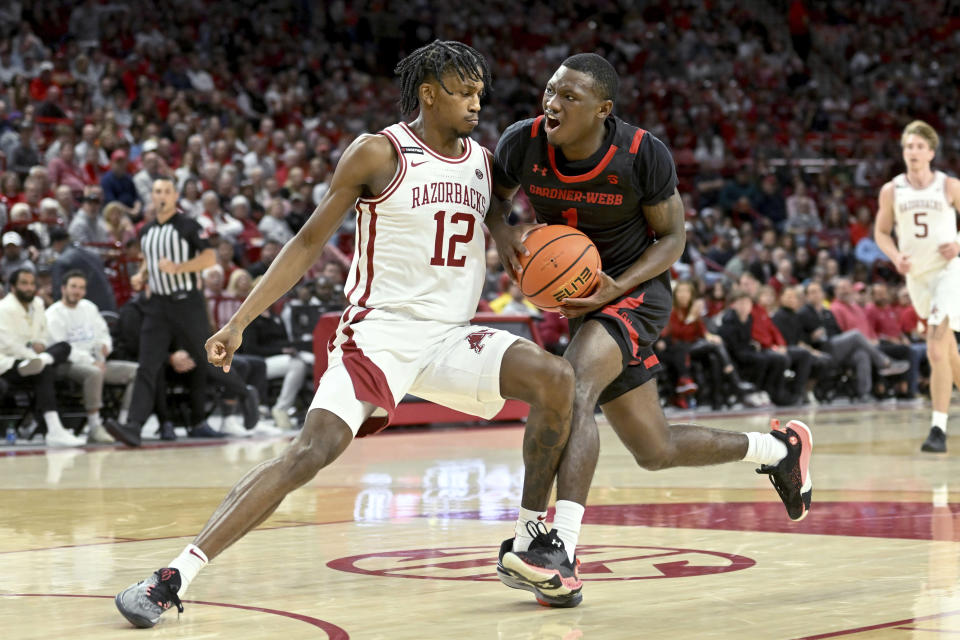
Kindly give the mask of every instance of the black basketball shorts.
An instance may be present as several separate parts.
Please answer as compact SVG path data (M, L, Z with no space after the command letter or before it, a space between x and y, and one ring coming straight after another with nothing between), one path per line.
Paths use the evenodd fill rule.
M661 367L659 360L653 351L652 345L656 342L667 323L672 309L672 296L668 272L640 285L632 291L618 298L602 308L571 321L571 338L588 320L598 321L617 343L621 351L624 368L620 375L609 384L601 394L598 401L601 406L654 378Z

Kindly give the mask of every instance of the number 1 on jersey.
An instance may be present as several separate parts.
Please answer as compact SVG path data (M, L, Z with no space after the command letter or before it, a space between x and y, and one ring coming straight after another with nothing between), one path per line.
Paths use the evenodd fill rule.
M467 222L467 227L464 233L451 235L448 242L446 259L443 255L443 245L446 211L438 211L434 216L436 227L434 253L429 264L433 266L441 266L464 267L466 263L466 256L456 257L456 245L460 243L469 243L472 239L474 234L475 220L473 215L461 212L455 213L451 216L450 221L455 224L463 221Z
M561 212L561 214L565 220L567 225L577 229L578 216L576 208L570 208Z

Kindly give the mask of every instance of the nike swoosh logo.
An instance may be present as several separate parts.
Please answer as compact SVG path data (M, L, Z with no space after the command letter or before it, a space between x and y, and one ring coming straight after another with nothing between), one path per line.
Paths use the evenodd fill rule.
M422 162L415 163L411 162L411 167L416 167L426 163L428 161L420 161Z

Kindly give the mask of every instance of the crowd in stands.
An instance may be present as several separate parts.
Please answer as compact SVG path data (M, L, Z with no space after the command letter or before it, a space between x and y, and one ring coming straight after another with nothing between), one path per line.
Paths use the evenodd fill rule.
M522 21L507 0L431 10L427 3L250 1L39 0L0 7L0 277L4 291L15 291L14 274L33 273L36 296L49 307L62 297L65 273L82 271L88 299L102 311L123 310L135 294L128 280L140 260L136 232L154 216L148 192L155 177L173 176L183 212L199 221L217 249L218 263L203 273L212 327L223 323L322 198L340 154L359 133L378 130L398 119L393 63L434 38L463 40L489 56L494 78L475 137L491 149L507 124L537 114L542 87L555 66L572 52L599 51L614 63L622 79L616 114L662 138L674 153L687 214L687 250L672 270L677 286L674 316L656 348L665 365L665 400L686 407L696 398L702 404L829 401L837 379L848 380L851 397L915 395L923 390L922 331L894 271L871 238L879 186L900 171L899 131L907 121L922 117L944 135L934 167L955 174L960 167L956 84L953 80L960 5L922 0L908 8L878 0L856 3L822 0L537 3L524 4ZM306 384L311 326L318 314L343 308L343 286L353 251L355 219L350 213L302 284L257 327L267 378L284 381L271 415L285 427L294 386ZM532 307L503 274L493 251L480 311L537 315L547 348L561 353L568 339L565 320ZM519 197L513 217L528 221L533 214Z

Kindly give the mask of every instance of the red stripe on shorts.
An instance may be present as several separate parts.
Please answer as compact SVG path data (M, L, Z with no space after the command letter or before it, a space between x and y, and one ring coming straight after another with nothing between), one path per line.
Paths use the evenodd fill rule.
M622 300L618 303L604 307L601 312L606 315L615 319L623 325L627 330L633 347L632 352L633 358L639 362L639 335L633 326L624 318L619 315L617 311L623 309L634 309L643 304L645 292L643 292L636 298L629 297Z
M353 384L357 400L371 403L386 410L388 414L387 421L391 420L396 408L395 402L384 373L375 363L366 356L354 340L354 332L352 324L360 321L373 310L368 309L358 314L343 330L344 336L348 339L340 347L342 354L342 361Z

